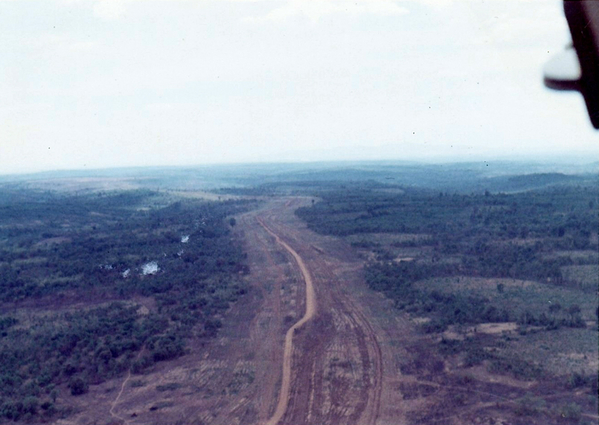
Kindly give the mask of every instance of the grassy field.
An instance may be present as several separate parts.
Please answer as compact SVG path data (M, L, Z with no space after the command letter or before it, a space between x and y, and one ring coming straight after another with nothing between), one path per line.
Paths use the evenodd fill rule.
M480 341L485 350L491 349L495 356L534 365L545 371L554 375L568 375L574 373L589 375L596 373L598 365L598 337L596 317L597 299L582 290L524 280L480 278L462 276L424 280L416 283L415 287L420 290L430 292L434 291L461 296L475 296L487 299L496 309L509 311L512 322L493 326L479 325L458 328L452 326L443 336L447 338L480 337L485 336ZM568 319L578 305L580 313L587 326L583 328L562 327L550 330L541 326L530 326L522 322L521 317L527 313L537 317L543 314L560 319Z
M439 278L417 282L415 285L417 289L450 293L466 296L479 296L489 299L493 305L499 309L507 309L516 319L527 311L535 315L550 314L549 306L558 304L562 307L554 314L567 316L569 307L576 305L580 307L582 316L584 321L596 320L595 310L597 305L596 299L583 291L571 288L523 280L495 278L481 278L460 276L456 277Z
M591 292L596 291L599 286L599 264L589 264L585 265L565 266L560 269L565 280L572 283L583 290Z
M584 375L591 375L596 372L599 365L598 358L598 339L596 329L561 329L550 331L530 331L525 335L509 336L497 353L505 357L520 358L521 360L538 364L550 374L568 376L574 373L580 373Z

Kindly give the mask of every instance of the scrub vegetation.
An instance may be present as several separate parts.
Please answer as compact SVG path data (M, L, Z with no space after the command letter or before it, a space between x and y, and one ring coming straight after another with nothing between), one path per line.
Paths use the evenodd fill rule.
M241 275L247 272L241 249L231 240L229 216L247 208L247 201L206 202L195 200L176 200L164 195L142 190L81 195L6 189L0 193L0 418L9 420L47 418L66 412L61 407L59 394L81 395L88 391L89 386L131 372L140 373L157 362L177 358L185 353L187 339L192 338L207 340L217 335L224 311L247 290Z
M314 231L346 238L361 254L366 261L364 276L370 288L381 292L392 301L397 310L408 313L423 332L438 342L438 351L453 368L466 371L481 366L489 373L504 375L524 381L553 379L565 388L574 388L587 395L577 402L590 411L596 410L596 400L589 404L590 396L597 393L597 264L598 260L597 229L597 187L593 184L557 184L542 188L512 192L453 192L398 186L394 192L378 183L371 182L312 192L322 200L295 212ZM526 187L526 178L507 179ZM548 176L533 176L529 178L535 184ZM568 409L568 416L576 409L580 420L580 405ZM553 411L549 415L557 420L563 412Z

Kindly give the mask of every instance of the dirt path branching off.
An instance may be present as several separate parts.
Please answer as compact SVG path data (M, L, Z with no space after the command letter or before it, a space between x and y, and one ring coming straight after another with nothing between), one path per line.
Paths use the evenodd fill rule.
M112 417L123 422L124 424L128 423L126 419L114 412L120 400L125 388L131 377L131 370L129 370L127 375L123 382L122 382L120 390L117 396L111 404L111 406L109 412Z

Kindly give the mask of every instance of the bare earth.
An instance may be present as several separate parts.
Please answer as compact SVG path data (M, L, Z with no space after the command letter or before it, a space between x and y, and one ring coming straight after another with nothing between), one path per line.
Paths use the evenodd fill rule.
M277 407L271 418L267 421L267 425L275 425L279 422L286 412L288 406L290 390L292 368L293 350L293 336L303 325L314 317L316 313L316 300L313 282L308 270L300 256L286 243L282 240L264 224L262 220L258 218L259 222L264 229L276 239L277 243L284 247L286 251L292 255L297 265L300 269L306 286L306 310L304 316L286 332L284 350L281 388L279 392Z
M451 376L452 367L430 352L431 341L416 332L414 326L406 317L390 312L392 305L381 296L367 289L362 277L362 262L345 242L311 232L293 213L296 208L311 203L306 197L271 200L264 208L239 216L234 230L248 254L252 290L233 307L226 317L219 338L205 345L192 341L190 354L174 361L160 363L144 375L131 375L90 388L90 393L80 397L60 397L64 403L71 403L75 413L57 423L62 424L142 424L303 425L375 425L425 423L429 424L502 423L507 411L505 406L530 391L530 386L481 374L467 382Z

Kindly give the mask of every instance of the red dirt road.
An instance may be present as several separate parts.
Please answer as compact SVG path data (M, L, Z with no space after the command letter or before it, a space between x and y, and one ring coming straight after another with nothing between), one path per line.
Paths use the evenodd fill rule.
M293 267L299 269L301 278L296 290L296 304L305 304L305 313L300 320L288 328L285 339L283 361L280 367L281 384L277 389L276 408L264 423L268 425L283 424L374 424L379 416L383 377L383 364L382 353L375 331L363 312L343 287L340 276L347 273L347 268L357 272L355 263L330 255L327 245L333 242L323 237L314 237L293 214L294 209L308 200L294 199L271 203L268 208L259 212L256 218L265 231L273 238L266 246L272 248L275 243L285 250ZM318 299L318 313L315 308L314 296Z
M300 329L303 325L314 317L316 313L316 300L313 283L310 274L301 257L286 243L282 240L264 224L262 220L258 217L258 221L265 230L270 234L275 237L276 241L282 246L292 255L297 265L300 269L306 286L306 310L304 316L286 331L283 359L282 378L277 407L271 418L266 423L266 425L276 425L281 419L286 412L288 406L291 380L292 366L293 338L296 331Z

